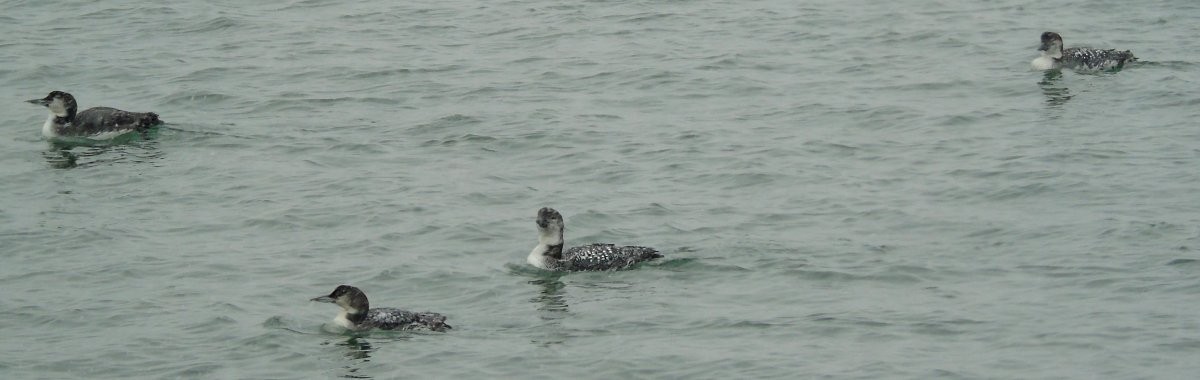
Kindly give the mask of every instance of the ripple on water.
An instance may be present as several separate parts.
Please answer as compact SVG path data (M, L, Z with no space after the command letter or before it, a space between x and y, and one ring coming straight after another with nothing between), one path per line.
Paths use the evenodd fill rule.
M1011 1L870 7L841 2L673 3L669 13L626 2L354 3L305 0L269 5L256 3L143 5L34 2L11 4L0 17L15 34L0 44L0 82L27 99L55 88L73 91L89 104L155 110L171 123L149 139L104 144L46 145L36 132L46 112L35 107L0 114L11 135L0 140L4 180L0 181L0 281L9 297L0 300L2 371L10 378L294 378L305 377L788 378L795 377L883 378L1186 377L1195 373L1195 198L1196 43L1189 28L1189 6L1152 4L1119 12L1099 1L1052 21L1067 24L1084 19L1116 27L1076 38L1099 43L1118 37L1146 59L1117 73L1028 72L1032 48L1009 44L1041 33L1011 21L1049 22L1050 14ZM566 274L535 270L523 262L536 238L531 212L548 204L564 210L569 221L568 245L604 241L655 246L668 256L628 271ZM449 333L342 334L325 329L337 308L307 301L342 282L363 286L379 305L444 312L456 329ZM1130 20L1151 20L1160 36L1140 30Z

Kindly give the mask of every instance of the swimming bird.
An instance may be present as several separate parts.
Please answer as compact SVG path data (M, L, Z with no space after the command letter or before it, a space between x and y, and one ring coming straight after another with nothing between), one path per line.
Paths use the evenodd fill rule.
M409 330L421 328L426 328L433 331L444 331L452 327L444 322L446 317L438 313L426 312L412 312L394 308L370 308L366 295L358 288L348 285L341 285L328 295L314 298L311 301L331 303L341 306L342 310L334 320L337 325L353 331L365 331L373 329L392 330Z
M61 91L52 91L45 98L28 100L27 102L44 106L49 109L50 114L43 126L42 133L46 138L65 137L82 137L98 140L106 140L131 132L144 132L155 126L163 123L155 113L149 112L130 112L107 107L95 107L79 112L77 102L71 94Z
M656 249L639 246L616 246L612 244L598 243L570 248L564 252L564 223L561 214L552 208L544 207L539 210L536 222L539 230L539 243L532 251L526 260L532 265L542 269L561 271L592 271L625 269L637 263L663 257Z
M1045 70L1058 69L1065 67L1080 70L1095 70L1099 71L1120 69L1128 62L1136 61L1136 57L1128 50L1120 51L1113 49L1069 48L1063 49L1062 37L1054 32L1044 32L1041 36L1041 43L1039 50L1043 54L1030 63L1034 70Z

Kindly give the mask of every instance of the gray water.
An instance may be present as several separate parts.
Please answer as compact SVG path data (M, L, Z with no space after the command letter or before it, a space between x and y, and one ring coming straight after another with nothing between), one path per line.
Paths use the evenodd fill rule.
M0 378L542 378L1191 379L1200 371L1200 91L1200 4L1193 0L1127 1L601 1L121 2L0 0ZM114 145L61 147L46 143L40 133L46 110L23 102L55 90L71 91L82 105L156 112L170 124L153 137ZM537 241L534 217L542 206L554 206L566 216L568 245L601 241L654 246L668 257L630 271L555 275L531 269L524 260ZM362 287L375 305L442 312L455 328L452 332L344 335L328 329L337 307L307 301L345 283ZM1116 73L1030 72L1040 32L1060 32L1068 44L1131 49L1142 61Z

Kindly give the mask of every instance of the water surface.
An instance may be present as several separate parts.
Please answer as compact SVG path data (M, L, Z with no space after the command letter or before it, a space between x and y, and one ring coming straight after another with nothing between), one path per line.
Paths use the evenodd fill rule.
M0 31L0 242L0 371L4 378L650 378L1191 378L1200 368L1200 255L1200 174L1199 5L1192 0L1136 4L1114 1L887 2L689 1L332 2L312 0L262 3L3 2ZM72 92L82 105L157 112L171 124L151 139L113 146L54 147L39 136L45 110L25 103L54 89ZM633 271L555 275L529 269L523 259L536 243L535 210L552 205L566 216L568 245L602 241L655 246L669 257ZM363 288L375 304L448 314L453 332L345 336L325 331L336 308L306 301L346 282ZM1144 61L1116 73L1031 73L1039 34L1059 31L1068 44L1130 49Z

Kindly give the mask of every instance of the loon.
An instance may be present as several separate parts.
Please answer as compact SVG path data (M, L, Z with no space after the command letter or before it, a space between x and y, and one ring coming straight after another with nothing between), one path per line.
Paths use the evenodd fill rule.
M60 91L52 91L45 98L28 100L27 102L44 106L49 109L50 115L43 126L42 133L46 138L65 137L82 137L100 140L106 140L132 131L144 132L155 126L163 123L155 113L149 112L142 113L125 111L106 107L95 107L79 112L76 100L71 94Z
M536 222L539 230L539 243L532 251L526 260L532 265L542 269L561 271L593 271L625 269L637 263L663 257L653 248L637 246L620 246L598 243L571 248L564 252L564 224L562 216L553 208L545 207L539 210Z
M452 327L444 322L446 317L440 314L429 312L412 312L394 308L370 308L366 295L358 288L348 285L341 285L328 295L314 298L310 301L332 303L336 304L343 309L333 321L341 327L354 331L366 331L375 328L385 330L410 330L420 328L426 328L433 331L444 331Z
M1093 70L1101 71L1119 69L1123 67L1126 62L1136 61L1136 57L1129 51L1120 51L1113 49L1106 50L1086 48L1071 48L1063 49L1063 42L1061 36L1054 32L1046 32L1041 35L1041 44L1038 51L1042 51L1042 55L1031 62L1033 69L1038 70L1045 70L1058 69L1065 67L1074 69Z

